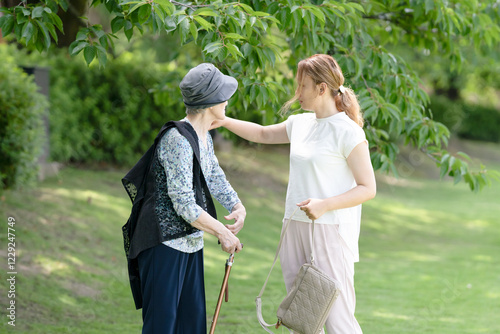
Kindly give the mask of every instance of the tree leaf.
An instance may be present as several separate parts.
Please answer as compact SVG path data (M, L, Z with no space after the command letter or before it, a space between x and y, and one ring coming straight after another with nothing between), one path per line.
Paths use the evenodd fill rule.
M102 47L100 46L96 46L97 50L97 57L100 67L102 67L106 66L107 62L107 54L106 50Z
M38 6L34 8L31 14L32 19L37 18L41 18L44 11L44 7L40 6Z
M84 48L88 46L90 44L86 41L74 41L70 46L69 51L71 56L74 56L81 52Z
M22 10L17 10L15 11L16 15L16 18L17 26L21 25L22 23L26 23L28 21L29 17L25 15L24 14Z
M207 45L205 47L203 51L207 53L213 53L219 49L222 48L223 45L221 41L216 41L211 43L210 43Z
M217 17L220 15L212 9L210 8L203 7L198 9L191 14L194 16L198 15L203 16L208 16Z
M140 8L138 12L138 17L139 23L143 24L148 20L151 15L151 5L147 4L141 7Z
M314 16L318 18L323 25L325 22L325 16L323 12L318 7L311 5L305 5L301 7L311 12Z
M253 11L255 12L251 13L252 16L261 17L265 17L272 16L269 13L260 11Z
M9 14L0 18L0 19L4 19L3 24L2 28L1 26L2 33L2 37L5 37L11 33L14 27L15 22L14 17L13 15Z
M90 45L84 48L84 57L87 64L87 65L91 65L90 64L96 56L96 47L92 45Z
M198 37L198 30L194 21L191 21L190 24L190 29L191 35L192 35L195 42L196 42L196 41Z
M448 171L449 167L447 162L445 162L441 164L440 173L440 178L443 179L446 175Z
M49 32L45 24L42 22L38 20L36 20L37 25L40 27L40 32L41 30L44 40L44 44L46 49L48 49L49 48L51 44L51 40Z
M165 30L168 32L174 31L177 27L177 25L172 16L168 16L170 17L165 18L164 22L165 26Z
M471 162L473 160L470 157L470 156L463 152L459 151L460 152L455 153L466 160Z
M125 34L129 42L133 35L133 26L131 22L127 20L125 21L124 32Z
M363 13L365 13L365 9L358 3L352 2L351 1L348 5L358 10Z
M84 40L88 40L89 37L88 36L90 33L90 29L86 28L81 28L78 32L75 40L78 41Z
M247 19L245 14L244 13L240 11L238 14L238 21L241 29L243 29L245 25L246 21L246 19Z
M210 31L212 30L213 24L210 23L201 17L197 16L194 17L194 18L205 30Z
M134 11L138 9L147 4L146 2L140 2L136 4L128 11L128 15L132 14Z
M428 12L434 9L434 0L425 0L425 14L428 14Z
M89 30L99 39L106 35L101 25L94 25L90 27Z
M242 3L238 3L237 5L243 8L245 12L247 12L249 14L253 14L254 11L253 8L246 4Z
M33 37L33 33L34 35L35 28L32 22L30 21L29 21L25 23L25 24L22 31L22 38L25 38L25 42L27 46L29 42Z
M226 43L225 47L227 48L227 49L235 59L238 59L239 57L243 57L243 54L242 54L237 46L231 43Z
M56 14L58 13L54 13L50 14L50 16L51 19L53 24L58 28L60 32L63 32L63 24L61 18Z
M51 22L45 22L45 26L46 26L48 31L56 43L58 42L58 37L56 32L55 27Z
M111 22L111 28L113 33L115 33L122 29L124 27L125 23L125 21L123 17L117 16Z
M240 35L241 34L233 33L227 33L225 34L224 35L225 38L240 40L238 39L244 39L246 38Z
M174 5L169 1L167 0L155 0L155 3L159 4L166 14L168 16L172 15L174 13L175 9Z

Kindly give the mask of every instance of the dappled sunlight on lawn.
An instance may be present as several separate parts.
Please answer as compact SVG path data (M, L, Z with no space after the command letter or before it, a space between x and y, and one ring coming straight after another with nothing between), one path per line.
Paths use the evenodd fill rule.
M484 219L473 219L475 220L470 220L465 223L464 226L469 229L472 230L478 231L482 231L486 228L490 227L492 224L493 223Z
M113 210L117 214L124 217L130 213L124 208L129 203L131 208L130 201L125 198L112 196L108 194L96 191L85 189L66 188L60 187L60 188L42 189L44 192L45 199L42 196L42 200L50 200L52 201L57 199L57 197L62 197L70 200L74 202L77 201L81 204L86 204L96 206L104 210Z
M426 253L411 251L399 251L392 254L396 257L399 257L403 259L406 259L410 261L425 262L434 262L443 261L442 257Z
M493 262L493 257L490 255L479 254L472 257L475 261L486 262L490 263ZM499 277L500 279L500 276Z
M374 229L383 230L388 233L399 231L400 228L417 231L421 231L429 228L422 225L434 224L438 224L440 220L439 214L431 210L419 209L414 208L410 209L402 204L396 203L389 203L381 204L378 200L373 200L373 202L365 204L365 207L369 207L376 208L376 213L368 218L366 213L364 216L365 220L362 222L363 226L368 226Z
M355 284L358 297L356 315L365 333L383 334L420 333L500 333L493 316L500 312L500 275L499 248L500 187L488 188L477 194L470 192L465 185L416 178L392 184L380 180L377 197L363 205L360 242L360 262L355 265ZM66 168L59 178L46 180L32 191L9 192L3 204L7 213L16 217L20 246L18 251L22 305L38 305L34 308L24 308L23 319L29 319L42 329L35 333L60 333L50 324L75 325L85 329L94 328L93 334L110 333L119 326L122 333L140 332L141 312L135 310L130 290L121 232L121 228L130 214L131 204L119 180L122 173ZM229 303L223 303L217 330L221 333L259 333L261 329L255 317L255 300L269 272L279 240L284 210L288 156L272 151L256 150L252 156L245 151L232 153L227 159L242 154L227 174L247 209L246 226L237 234L244 247L235 257L229 281ZM214 236L205 232L205 282L207 301L207 320L211 320L229 255L222 251ZM263 314L268 322L276 321L276 310L286 293L278 260L264 294ZM216 203L219 220L226 225L234 222L223 219L228 211Z
M459 319L455 317L440 317L437 319L439 322L446 323L457 323L455 324L463 323L463 320Z
M78 258L69 254L67 254L63 257L65 258L72 263L77 266L83 266L84 264L81 259Z
M43 274L48 275L55 273L62 275L67 275L72 272L72 268L66 263L59 260L50 258L42 255L38 255L34 258L33 263L40 266Z
M485 295L486 298L497 300L500 300L500 292L496 292L488 291Z
M70 296L66 295L62 295L58 298L59 300L59 301L68 306L70 306L74 307L78 304L76 300Z
M284 204L279 201L274 201L267 198L265 192L254 197L244 196L244 199L242 199L244 206L261 207L263 208L262 214L269 217L271 216L273 212L276 213L284 214Z
M387 312L379 311L375 311L374 313L373 311L373 316L383 318L389 319L406 320L411 320L413 317L405 315L400 314L396 314Z

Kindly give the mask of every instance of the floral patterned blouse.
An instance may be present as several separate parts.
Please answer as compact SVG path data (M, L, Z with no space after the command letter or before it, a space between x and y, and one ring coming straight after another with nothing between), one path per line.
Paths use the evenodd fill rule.
M196 203L193 188L193 150L187 139L179 133L176 128L171 128L161 139L157 150L159 161L165 170L167 178L168 194L178 215L189 223L196 221L204 210ZM230 212L235 205L240 202L237 194L228 182L224 173L218 162L214 152L212 137L208 133L207 138L207 148L199 138L201 169L206 180L208 188L212 196ZM185 253L193 253L203 248L203 231L198 231L180 238L164 241L164 245ZM181 121L189 122L186 118Z

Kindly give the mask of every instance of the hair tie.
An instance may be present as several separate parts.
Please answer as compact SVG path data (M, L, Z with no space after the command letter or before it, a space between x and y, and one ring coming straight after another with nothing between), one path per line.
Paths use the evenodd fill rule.
M340 85L338 91L339 89L340 93L344 94L346 89L343 85Z

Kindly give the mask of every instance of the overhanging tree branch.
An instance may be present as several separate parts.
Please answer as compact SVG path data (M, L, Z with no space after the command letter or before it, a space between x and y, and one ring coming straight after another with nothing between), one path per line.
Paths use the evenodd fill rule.
M263 123L275 121L274 113L294 88L293 76L280 73L282 68L295 68L298 61L313 54L333 50L353 87L363 94L359 100L369 122L367 130L379 145L378 150L380 166L393 168L397 149L396 138L404 137L409 141L413 140L420 149L431 143L446 143L446 131L440 126L425 120L425 107L429 99L421 87L419 79L406 62L386 50L386 46L406 41L410 47L427 47L436 45L442 56L461 61L460 55L457 50L460 41L469 42L471 35L476 40L474 46L478 50L484 48L483 39L491 46L500 40L500 29L491 25L498 18L486 8L481 14L465 0L458 0L448 9L446 1L426 2L424 7L408 0L391 3L369 0L362 3L333 1L307 1L289 0L286 6L277 1L242 0L237 2L206 1L202 4L184 3L179 1L156 0L121 2L117 0L94 0L93 5L104 5L113 15L111 26L113 35L122 31L129 40L136 33L145 31L175 33L180 37L180 46L190 43L197 45L203 55L203 60L224 65L226 71L241 81L241 94L234 102L238 109L247 110L249 118L261 119ZM5 15L0 18L0 27L5 35L13 34L22 44L43 49L50 45L50 37L60 25L56 13L47 11L43 5L29 5L25 8L3 9ZM96 60L102 65L106 64L109 35L98 25L82 28L69 49L70 55L82 54L88 64ZM453 162L445 172L456 180L462 178L474 189L474 185L483 186L476 175L464 164ZM398 28L389 31L386 24L391 24ZM365 8L374 8L372 13Z

